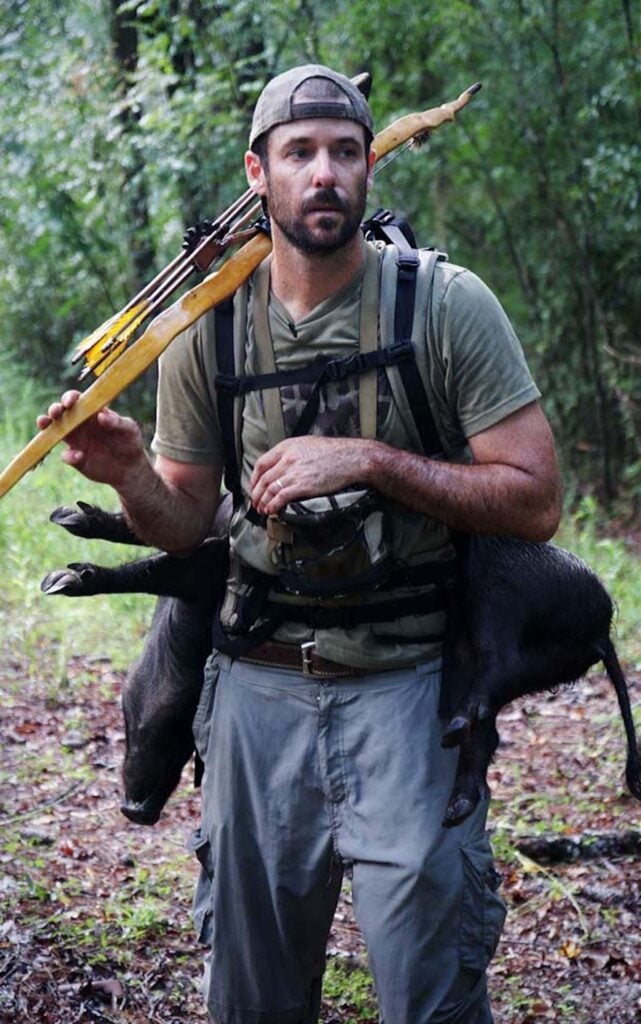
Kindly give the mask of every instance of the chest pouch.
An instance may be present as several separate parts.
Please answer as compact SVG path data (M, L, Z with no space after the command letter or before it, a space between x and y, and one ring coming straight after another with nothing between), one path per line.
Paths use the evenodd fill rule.
M389 518L379 496L367 488L352 488L333 494L290 502L278 515L269 517L266 526L270 557L277 571L281 585L288 592L307 596L332 597L346 595L378 586L387 578L392 562Z

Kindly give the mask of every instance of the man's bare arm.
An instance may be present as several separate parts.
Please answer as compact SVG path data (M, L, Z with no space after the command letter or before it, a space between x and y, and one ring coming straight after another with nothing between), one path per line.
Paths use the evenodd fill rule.
M221 469L212 465L184 463L157 456L153 469L145 457L147 470L136 476L132 475L118 491L122 507L126 517L135 532L150 544L176 555L187 553L199 545L210 532L220 495Z
M535 541L551 538L557 528L561 509L561 486L552 435L548 423L538 403L533 402L469 440L475 461L470 466L437 461L370 440L311 437L287 439L257 461L251 483L252 504L261 512L272 515L292 499L331 492L360 482L414 510L443 521L453 528L482 533L509 534Z
M220 495L221 468L211 465L184 463L159 457L153 467L146 456L141 431L134 420L120 416L109 409L103 409L67 436L62 459L90 479L111 485L117 492L127 519L137 535L150 544L176 554L184 553L194 548L208 535ZM75 403L80 392L70 391L50 406L46 415L38 417L38 426L43 429Z

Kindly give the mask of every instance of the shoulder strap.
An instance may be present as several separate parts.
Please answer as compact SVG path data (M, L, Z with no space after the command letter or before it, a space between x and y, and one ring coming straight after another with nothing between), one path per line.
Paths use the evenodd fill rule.
M217 393L218 413L225 464L225 486L233 495L234 505L238 505L242 499L235 427L235 396L232 391L219 389ZM230 298L217 306L214 311L216 355L218 372L233 377L235 373L234 328L234 299Z
M417 281L422 262L418 251L405 248L403 252L391 247L385 252L383 272L387 275L395 275L394 306L392 311L389 302L389 288L385 288L381 308L381 333L383 345L412 344L415 357L413 361L390 365L387 371L389 382L400 412L420 448L428 456L443 455L443 447L421 372L421 356L426 353L425 326L430 313L435 265L442 256L437 250L431 250L421 274L421 293L417 300Z
M418 248L412 228L404 218L396 216L393 212L385 208L378 208L361 226L366 238L370 240L376 240L395 245L401 251L414 250Z
M361 294L359 332L359 352L363 356L377 351L379 346L379 309L380 269L378 252L371 246L366 246L365 266ZM377 435L377 392L378 370L375 366L360 375L358 388L360 436L366 439L375 439Z
M267 258L259 267L254 277L255 285L252 306L252 316L258 363L258 374L264 377L277 373L268 316L271 258ZM285 439L286 435L279 388L267 388L261 392L270 449Z
M368 245L363 278L359 330L359 352L344 357L322 358L295 369L278 371L276 367L268 315L269 289L269 266L267 260L258 268L253 280L252 318L258 373L244 374L240 368L245 366L241 350L236 353L236 369L229 359L229 319L221 306L220 344L224 344L226 352L221 354L215 384L219 399L220 417L227 413L234 397L240 397L251 391L261 391L268 437L271 448L285 438L285 430L279 389L287 384L312 383L314 387L292 433L296 436L307 433L318 414L321 389L327 381L344 379L351 374L359 375L359 409L362 437L376 438L377 368L390 362L411 358L411 345L380 350L378 345L379 259L376 250ZM241 424L236 422L236 466L240 465L238 434ZM238 331L234 323L235 348L237 348ZM224 440L226 454L228 449Z

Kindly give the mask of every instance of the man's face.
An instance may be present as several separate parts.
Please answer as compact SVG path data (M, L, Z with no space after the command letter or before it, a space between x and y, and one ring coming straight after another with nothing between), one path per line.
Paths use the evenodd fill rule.
M248 154L247 167L250 184L267 199L271 219L296 249L311 254L328 254L337 251L354 237L362 220L374 159L373 153L366 157L364 128L356 122L333 119L306 119L279 126L271 130L268 139L268 160L262 164L255 154Z

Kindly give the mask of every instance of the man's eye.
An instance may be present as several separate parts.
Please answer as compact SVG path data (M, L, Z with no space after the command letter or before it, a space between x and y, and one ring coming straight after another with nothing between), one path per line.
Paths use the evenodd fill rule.
M294 158L299 159L304 159L308 154L308 150L302 147L297 147L292 149L288 153L288 155Z
M354 159L358 157L358 152L356 148L352 146L344 146L339 150L339 154L342 158L347 159Z

